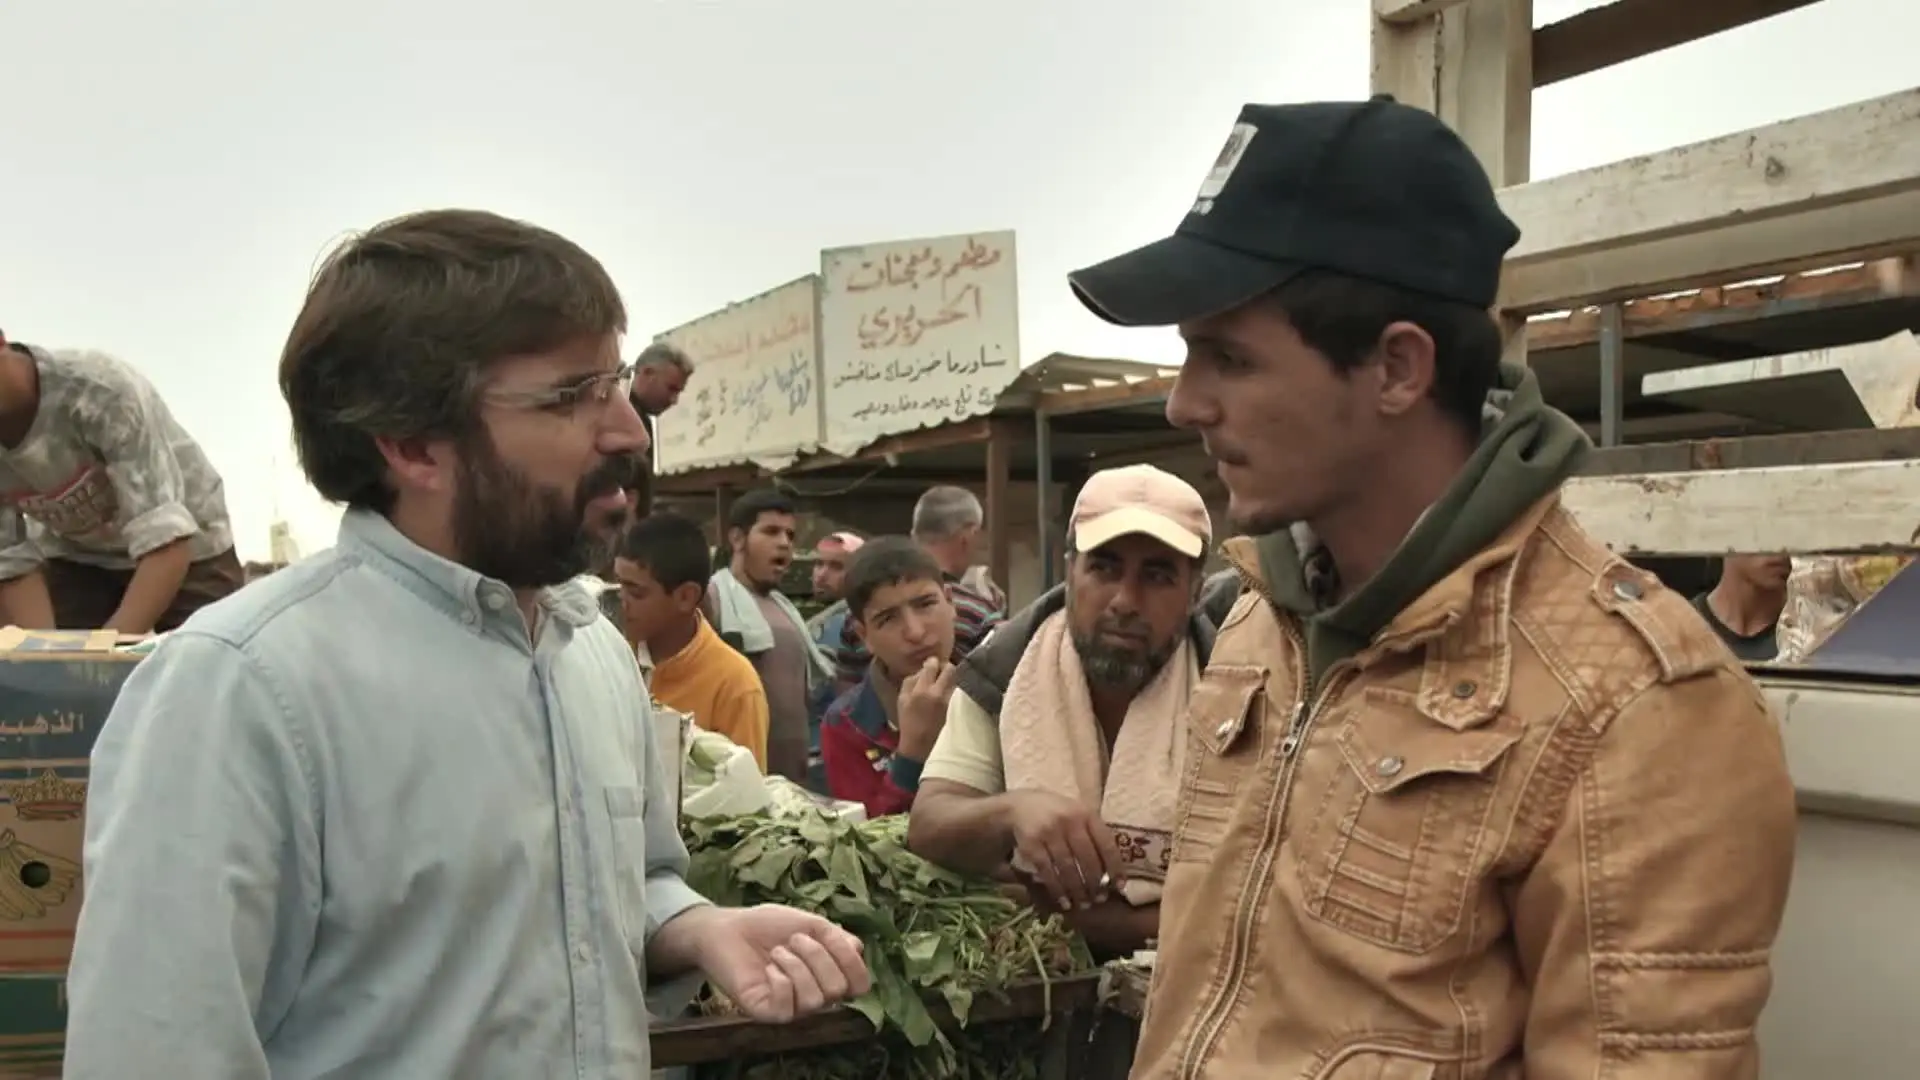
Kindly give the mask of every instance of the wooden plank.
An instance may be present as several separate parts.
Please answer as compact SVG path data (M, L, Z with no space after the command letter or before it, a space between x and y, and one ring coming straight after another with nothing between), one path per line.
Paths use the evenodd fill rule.
M1431 111L1457 131L1478 156L1497 186L1523 184L1529 172L1531 120L1531 0L1465 0L1429 17L1400 22L1377 16L1373 21L1371 52L1372 92L1391 94L1401 102Z
M1502 189L1501 204L1524 232L1508 260L1500 299L1504 309L1529 313L1680 288L1751 271L1774 272L1903 253L1920 246L1920 88L1547 180Z
M990 417L977 417L966 420L881 438L850 455L820 453L795 462L785 472L804 472L835 467L851 463L883 461L890 457L981 444L989 440L993 431Z
M1641 380L1642 395L1701 410L1711 410L1758 420L1780 428L1805 431L1912 426L1916 421L1915 402L1920 399L1920 338L1905 330L1879 340L1651 373Z
M1150 378L1119 385L1048 391L1038 394L1034 407L1036 412L1055 417L1163 402L1171 392L1177 376Z
M1012 457L1019 435L1009 422L994 423L986 449L984 505L983 510L988 531L989 571L994 582L1004 589L1012 577L1012 539L1009 519L1011 508L1009 489L1012 467Z
M1917 283L1906 259L1883 259L1856 267L1790 274L1775 280L1709 286L1683 293L1628 300L1623 303L1623 332L1628 339L1749 322L1812 311L1854 306L1915 294ZM1600 308L1585 307L1556 316L1536 318L1527 323L1528 347L1535 352L1591 345L1599 339Z
M1792 466L1815 466L1920 459L1920 428L1884 429L1681 441L1622 446L1593 451L1581 470L1583 476L1592 477L1687 472L1699 470L1773 468Z
M1575 477L1563 489L1563 502L1582 526L1614 550L1629 555L1721 555L1733 553L1870 553L1908 550L1920 543L1920 460L1697 472Z
M1466 0L1374 0L1374 13L1382 21L1399 24L1410 23L1435 15L1462 4Z
M1532 86L1542 87L1685 44L1812 4L1813 0L1615 0L1538 28L1533 35Z
M652 1066L657 1069L720 1062L863 1042L878 1037L871 1023L861 1014L842 1005L784 1025L763 1025L736 1018L704 1018L657 1023L651 1033ZM1051 984L1029 983L1010 988L1004 999L981 995L976 998L966 1026L1036 1018L1093 1008L1098 1002L1098 973L1055 979ZM937 1024L948 1031L960 1028L943 1002L929 994L926 1002Z

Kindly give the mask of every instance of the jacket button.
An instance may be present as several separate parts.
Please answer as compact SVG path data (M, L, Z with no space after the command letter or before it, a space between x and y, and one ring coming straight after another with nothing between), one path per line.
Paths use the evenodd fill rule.
M1235 727L1233 719L1228 719L1223 721L1216 727L1216 736L1220 739L1224 740L1233 734Z
M1473 697L1477 689L1477 684L1472 681L1462 681L1455 684L1452 689L1452 695L1457 699L1465 700Z
M1613 591L1617 598L1626 601L1637 601L1643 596L1643 589L1637 581L1629 580L1621 580L1613 583Z
M1404 761L1396 756L1388 756L1380 759L1376 764L1376 772L1383 777L1391 777L1398 774L1404 768Z

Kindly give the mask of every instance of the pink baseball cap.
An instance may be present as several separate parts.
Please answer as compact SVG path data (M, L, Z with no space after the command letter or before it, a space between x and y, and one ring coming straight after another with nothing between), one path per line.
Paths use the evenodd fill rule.
M1085 553L1124 535L1138 534L1152 537L1189 558L1200 558L1211 542L1211 518L1204 501L1193 485L1152 465L1139 464L1098 471L1085 482L1072 509L1070 525L1076 549Z
M832 547L836 547L849 554L855 552L864 544L864 540L853 533L842 531L829 534L818 542L815 549L826 549Z

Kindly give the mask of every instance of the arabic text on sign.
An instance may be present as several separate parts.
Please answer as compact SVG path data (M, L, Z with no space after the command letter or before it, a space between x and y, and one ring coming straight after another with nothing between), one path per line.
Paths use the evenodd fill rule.
M980 388L967 384L955 388L952 392L916 395L904 390L892 399L878 399L862 405L852 413L853 418L863 420L899 416L921 416L930 411L937 412L956 420L972 415L973 405L991 400L993 393L991 389Z
M811 336L814 326L810 315L790 314L770 325L748 326L724 337L710 336L697 330L690 331L680 343L701 364L734 359L754 353L771 351L790 342Z
M984 345L972 355L956 355L951 351L918 358L900 357L884 362L866 359L855 360L833 378L833 388L837 389L850 383L869 382L912 383L939 376L962 377L976 374L984 370L1005 367L1011 362L1004 356L989 357Z
M964 272L994 266L1004 255L999 249L980 244L977 239L969 238L961 252L949 259L934 252L930 245L910 254L893 253L876 260L863 261L850 277L845 286L846 292L862 292L885 287L904 287L916 289L928 284L942 286Z
M31 720L14 723L0 723L0 736L18 737L71 734L85 729L85 717L77 714L56 714L56 718L50 722L44 715Z

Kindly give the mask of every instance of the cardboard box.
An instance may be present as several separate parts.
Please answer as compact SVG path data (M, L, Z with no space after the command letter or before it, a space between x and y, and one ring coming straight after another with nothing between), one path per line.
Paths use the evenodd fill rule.
M57 1074L64 1039L65 1011L64 981L81 901L82 817L92 746L123 682L140 656L115 650L126 641L107 631L31 632L9 627L0 630L0 1078Z

